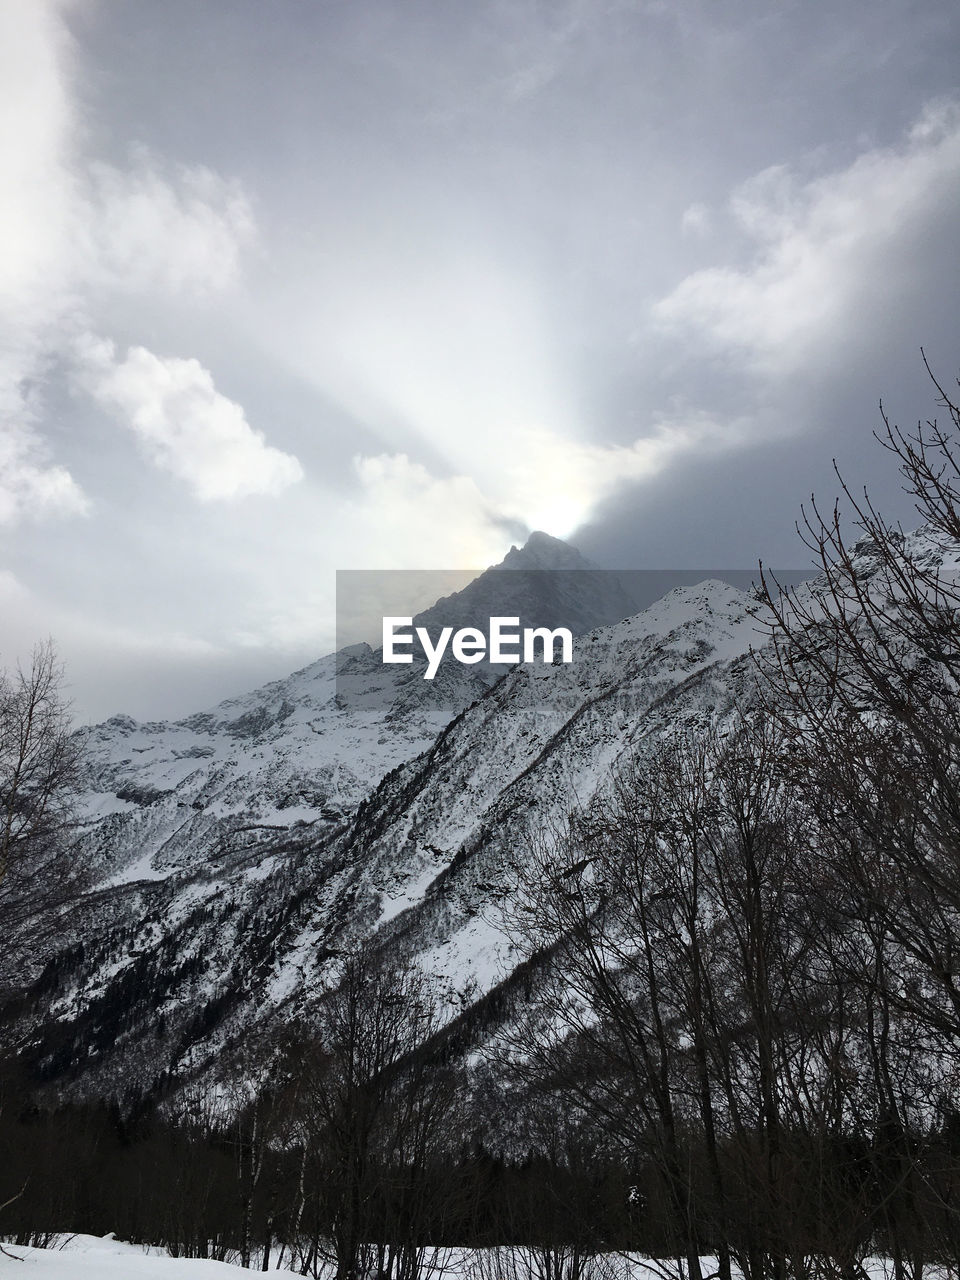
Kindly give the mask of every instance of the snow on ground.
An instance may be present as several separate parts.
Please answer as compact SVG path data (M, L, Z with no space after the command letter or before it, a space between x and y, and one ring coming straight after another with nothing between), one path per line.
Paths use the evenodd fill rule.
M215 1277L238 1277L241 1268L212 1260L172 1258L165 1252L129 1244L107 1237L79 1235L67 1238L62 1246L46 1249L4 1245L4 1253L0 1255L0 1277L37 1277L41 1280L169 1280L211 1280Z
M215 1280L252 1273L234 1265L210 1260L170 1257L165 1250L121 1242L113 1238L75 1235L48 1249L3 1244L0 1254L0 1278L36 1276L41 1280ZM442 1248L432 1252L424 1274L456 1280L493 1280L500 1275L514 1280L541 1275L542 1260L534 1249L507 1246L489 1249ZM609 1254L595 1258L594 1280L679 1280L684 1270L671 1258L658 1261L633 1255ZM888 1260L873 1257L863 1260L863 1274L871 1280L891 1280L892 1267ZM947 1280L945 1269L931 1265L925 1269L926 1280ZM704 1257L700 1260L704 1275L716 1274L716 1258Z

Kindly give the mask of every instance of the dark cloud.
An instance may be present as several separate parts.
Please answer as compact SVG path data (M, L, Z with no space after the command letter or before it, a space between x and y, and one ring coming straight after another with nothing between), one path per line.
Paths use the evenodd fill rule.
M297 0L67 6L40 0L16 32L34 73L6 90L30 146L2 152L22 199L15 310L0 320L17 339L0 371L16 409L7 466L46 520L9 519L0 582L7 617L0 644L9 655L40 629L60 636L84 712L181 710L312 656L331 643L334 569L484 566L535 525L569 536L600 564L650 568L802 562L792 523L809 491L833 498L832 459L908 524L912 516L887 460L871 439L880 397L903 423L934 410L919 347L947 380L960 364L960 113L954 99L960 14L954 2L730 3L597 0L310 4ZM179 440L167 379L177 376L203 410L199 442ZM236 483L215 485L219 446ZM112 341L109 369L90 360Z

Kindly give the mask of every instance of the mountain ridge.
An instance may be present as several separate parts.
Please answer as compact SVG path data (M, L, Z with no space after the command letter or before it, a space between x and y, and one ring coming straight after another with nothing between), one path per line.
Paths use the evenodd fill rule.
M335 953L368 937L415 954L453 1018L499 983L510 971L511 955L497 920L498 906L519 870L517 841L552 814L562 819L573 800L587 801L638 744L683 717L703 720L730 711L731 665L744 658L756 636L750 598L725 583L707 582L671 593L644 613L585 634L570 665L514 667L446 723L423 751L385 773L352 812L327 823L295 824L250 838L240 824L193 828L194 843L162 876L108 880L79 910L74 926L84 952L58 968L59 985L36 1054L40 1070L56 1076L80 1060L84 1070L69 1088L114 1096L219 1072L237 1046L251 1037L268 1042L270 1025L305 1019L332 977ZM144 809L163 814L177 795L152 800Z
M716 579L673 590L642 612L583 633L568 664L514 666L444 718L432 732L403 709L385 737L420 733L367 786L355 803L284 823L263 821L270 786L290 779L264 775L277 735L309 727L308 693L319 666L335 706L336 670L327 658L274 687L274 713L228 739L241 747L232 766L181 750L164 763L170 784L125 801L118 791L148 779L151 766L114 760L113 797L129 807L91 819L92 855L126 841L126 855L71 912L61 951L34 992L46 1016L32 1051L35 1068L73 1096L143 1097L217 1078L257 1045L266 1053L278 1025L309 1025L323 992L336 980L336 956L360 941L412 956L429 978L452 1023L509 980L515 960L502 912L536 839L605 792L620 768L678 729L724 728L753 695L754 653L768 638L757 597ZM389 727L376 704L339 745L361 750ZM379 678L369 650L351 653L358 682ZM911 545L934 563L955 563L918 531ZM148 730L123 721L113 728L125 741ZM206 790L196 775L197 761L216 773ZM867 572L872 551L864 544L855 553ZM402 696L424 683L411 671ZM166 839L162 858L149 844Z

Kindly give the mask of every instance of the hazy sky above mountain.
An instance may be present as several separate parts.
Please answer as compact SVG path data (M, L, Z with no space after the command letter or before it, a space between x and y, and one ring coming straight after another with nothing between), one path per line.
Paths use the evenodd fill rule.
M601 565L650 568L802 563L792 523L809 491L833 499L832 459L909 524L895 472L871 439L879 398L904 425L936 411L918 348L945 380L960 370L960 10L954 0L794 0L552 0L315 1L7 0L0 28L0 665L49 632L59 641L81 715L181 713L307 662L333 642L334 569L485 566L536 527L570 539Z

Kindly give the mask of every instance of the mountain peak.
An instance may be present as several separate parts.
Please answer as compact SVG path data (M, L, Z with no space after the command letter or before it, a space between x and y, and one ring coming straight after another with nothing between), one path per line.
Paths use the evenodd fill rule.
M563 569L592 569L596 567L569 544L542 531L533 531L520 549L514 544L501 563L494 567L500 569L546 570Z

